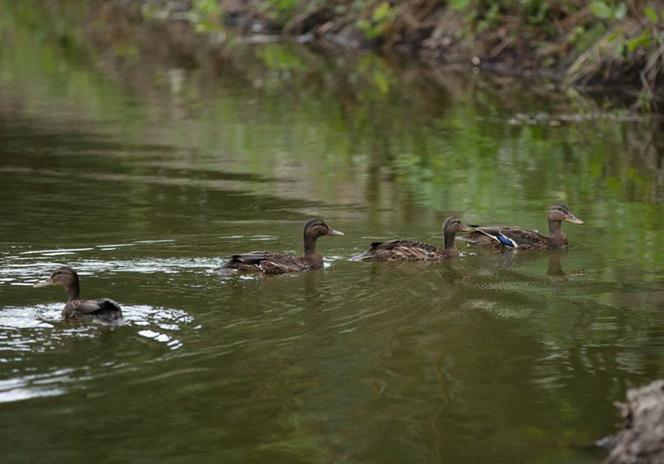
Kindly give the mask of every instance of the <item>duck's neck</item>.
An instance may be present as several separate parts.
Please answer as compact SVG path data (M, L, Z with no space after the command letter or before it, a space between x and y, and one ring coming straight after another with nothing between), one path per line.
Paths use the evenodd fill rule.
M66 290L68 297L68 302L74 301L79 299L80 293L80 287L78 279L74 279L65 289Z
M562 231L562 222L557 220L549 220L549 235L553 245L557 246L561 246L566 245L567 242L565 234Z
M316 252L316 243L317 237L315 237L304 235L304 258L313 265L320 266L322 265L322 256Z
M447 250L451 250L455 249L455 233L453 232L444 231L444 248Z

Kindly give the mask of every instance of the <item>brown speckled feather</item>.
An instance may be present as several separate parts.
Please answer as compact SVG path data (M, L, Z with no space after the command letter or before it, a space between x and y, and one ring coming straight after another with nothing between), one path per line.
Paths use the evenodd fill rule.
M386 261L405 261L428 260L436 260L447 259L458 255L457 250L444 249L440 249L430 244L418 241L410 240L392 240L385 242L373 242L368 251L363 254L358 256L357 259L365 260Z
M304 259L296 256L272 252L258 251L236 255L232 256L230 261L223 266L227 269L234 269L252 272L259 272L269 274L279 274L304 271L311 269L314 267Z

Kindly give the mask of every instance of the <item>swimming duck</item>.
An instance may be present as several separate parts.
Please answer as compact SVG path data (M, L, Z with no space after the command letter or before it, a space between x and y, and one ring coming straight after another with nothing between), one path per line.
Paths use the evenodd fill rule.
M107 323L112 323L122 319L122 311L120 306L115 301L106 298L94 300L80 300L80 287L78 275L71 267L63 266L55 270L46 281L36 283L33 287L61 286L65 288L68 296L67 302L62 312L63 317L67 320L80 321L90 321L94 320Z
M393 240L382 242L375 242L371 243L370 248L366 252L352 257L351 260L396 261L437 260L450 259L458 256L459 252L455 247L455 237L457 233L473 230L462 223L457 217L452 216L445 219L443 223L442 228L444 239L444 248L440 249L433 245L419 241L409 240Z
M311 219L304 225L304 256L300 257L276 252L262 251L255 251L243 254L234 255L220 270L231 270L257 272L267 274L279 274L306 271L323 267L323 258L316 250L316 242L318 238L326 235L343 236L343 233L328 226L322 219Z
M473 231L467 234L466 240L474 245L491 246L498 248L539 249L559 249L565 247L568 243L566 235L562 231L562 220L576 224L583 224L583 221L579 219L573 214L568 206L562 203L557 203L549 207L547 214L549 229L549 235L542 234L535 230L531 230L513 226L473 227Z

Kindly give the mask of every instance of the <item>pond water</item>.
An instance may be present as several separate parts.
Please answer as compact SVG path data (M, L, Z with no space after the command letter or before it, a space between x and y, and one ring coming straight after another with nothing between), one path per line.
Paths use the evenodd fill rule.
M614 432L619 421L613 402L624 398L626 389L664 376L664 181L662 119L602 111L607 102L584 98L542 83L526 83L387 61L371 54L320 53L289 43L246 44L221 30L210 33L225 45L193 35L185 25L146 22L109 4L0 0L0 324L0 429L2 462L391 462L594 463L602 460L592 441ZM439 243L441 220L453 213L474 224L508 222L544 230L547 205L564 200L586 225L564 225L572 246L564 253L484 253L460 244L464 257L451 263L380 265L346 260L377 238L405 237ZM320 239L326 269L302 274L263 278L221 278L215 270L231 253L261 249L300 251L303 223L318 216L347 235ZM58 318L65 296L60 288L34 289L30 286L63 263L80 270L83 296L113 298L124 306L127 323L117 328L66 324Z

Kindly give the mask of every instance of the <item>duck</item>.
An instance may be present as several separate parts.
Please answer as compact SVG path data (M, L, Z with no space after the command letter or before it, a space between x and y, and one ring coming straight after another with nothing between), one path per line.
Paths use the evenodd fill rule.
M68 296L67 302L62 312L63 319L70 321L95 321L105 323L114 323L119 321L123 318L121 306L113 300L106 298L91 300L80 300L80 286L78 274L74 269L68 266L61 266L51 273L50 277L46 280L35 284L34 288L54 286L63 286Z
M306 271L323 268L323 257L316 249L317 239L323 236L343 236L344 233L329 226L321 219L312 219L305 223L303 234L304 250L304 256L296 256L289 254L267 251L254 251L247 253L233 255L221 268L222 272L233 272L237 271L254 272L264 274L281 274Z
M412 240L404 240L398 239L380 242L374 242L370 244L370 248L365 252L350 258L355 261L369 260L367 261L432 261L449 259L454 258L459 256L459 252L455 246L455 238L457 233L472 231L469 227L461 222L459 218L455 216L450 216L445 219L442 225L442 229L444 238L444 247L440 248L424 242Z
M472 231L466 234L465 240L474 245L489 246L499 249L562 249L568 245L568 240L562 229L562 222L564 221L576 224L585 224L582 220L576 217L565 203L555 203L548 208L547 215L549 230L549 235L542 234L535 230L531 230L515 226L507 226L503 225L486 227L480 226L472 226Z

